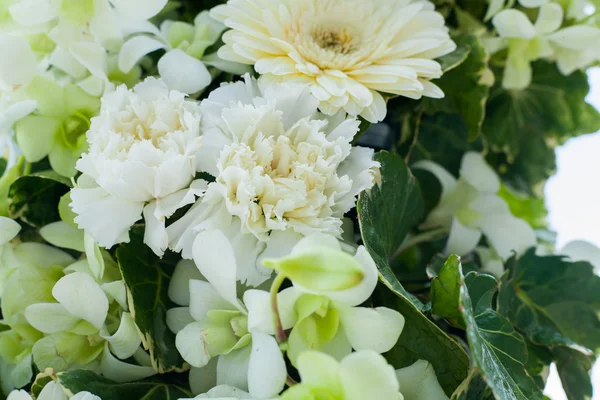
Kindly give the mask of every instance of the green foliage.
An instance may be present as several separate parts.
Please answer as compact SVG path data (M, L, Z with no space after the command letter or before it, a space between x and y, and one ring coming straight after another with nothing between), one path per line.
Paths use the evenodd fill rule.
M69 189L69 181L52 171L46 171L18 178L10 187L8 196L9 200L9 213L11 218L15 219L19 219L28 224L37 227L41 227L61 219L58 210L58 204L61 198Z
M376 303L399 311L405 317L405 325L400 338L394 348L385 354L386 359L396 368L406 367L421 359L427 360L432 364L439 382L448 396L467 378L469 367L469 358L459 343L441 330L436 324L417 309L414 304L398 293L391 292L381 285L374 295Z
M83 391L88 391L98 396L103 399L120 400L129 400L133 399L146 400L161 400L170 399L189 398L193 397L192 393L186 388L177 384L170 384L155 378L148 379L129 383L118 383L107 379L97 375L92 371L78 370L59 373L57 376L58 383L66 389L73 393L77 393Z
M572 349L564 347L557 347L553 352L556 358L556 365L562 384L564 390L569 400L583 400L590 399L593 394L593 388L590 379L589 371L592 367L593 357Z
M455 66L435 82L445 92L445 97L441 99L425 99L422 104L428 114L434 114L438 112L445 112L451 114L457 114L461 116L467 128L469 141L473 140L480 135L485 115L485 106L491 84L493 80L493 73L489 70L487 62L489 55L484 48L480 37L473 34L462 34L453 38L458 46L457 50L449 55L443 60L442 67L448 69Z
M175 306L168 297L168 286L177 261L176 255L168 253L160 260L143 242L143 227L134 227L131 232L131 241L119 247L116 253L120 269L129 294L129 307L136 324L142 335L142 342L145 348L150 351L153 367L161 374L183 366L183 360L175 346L175 335L168 328L166 322L166 311Z
M535 249L530 249L523 256L508 262L509 272L503 276L498 299L499 311L506 316L535 344L548 346L557 345L573 346L578 345L594 350L600 348L600 319L597 314L600 309L600 278L594 274L592 266L586 262L569 262L559 256L535 256Z
M422 309L423 305L419 300L405 290L396 277L390 267L389 262L390 258L394 258L398 249L403 242L410 228L420 221L423 215L424 207L419 186L416 180L405 163L400 156L386 152L380 152L374 158L381 163L381 185L376 185L368 192L361 193L357 206L361 233L365 246L375 261L379 269L382 280L387 286L414 304L417 308Z
M471 272L463 276L462 267L456 256L452 256L444 266L438 277L439 284L447 288L454 288L458 282L460 289L442 292L446 295L445 300L457 306L466 326L466 333L471 351L472 361L479 370L490 388L499 399L531 400L543 398L540 390L526 371L524 366L527 361L526 345L522 336L514 329L509 320L495 311L492 306L493 298L497 290L497 281L493 276ZM449 293L453 293L457 298L449 299Z
M512 214L515 216L524 220L535 229L540 228L545 228L548 224L546 220L548 212L543 199L529 197L517 192L503 184L498 194L498 195L506 201Z
M459 294L462 281L460 275L455 273L458 269L457 265L460 264L460 257L452 255L446 261L438 275L431 281L431 288L430 297L432 305L432 312L435 314L445 318L455 326L464 329L465 325L459 307Z
M468 377L457 389L452 395L451 400L490 400L494 399L493 394L483 378L479 370L473 368L470 372Z

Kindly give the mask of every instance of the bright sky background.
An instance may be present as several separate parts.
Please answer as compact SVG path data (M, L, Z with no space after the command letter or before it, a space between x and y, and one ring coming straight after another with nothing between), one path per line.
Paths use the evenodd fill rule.
M546 187L546 200L549 211L549 218L550 226L557 234L557 249L572 240L581 239L593 243L600 248L600 185L598 179L598 173L600 169L600 132L591 135L587 135L571 139L557 150L558 166L558 173L550 179ZM588 97L588 101L600 110L600 68L592 68L589 72L591 91ZM553 400L567 400L554 367L552 367L545 394ZM600 363L596 363L592 373L594 388L593 400L600 400Z

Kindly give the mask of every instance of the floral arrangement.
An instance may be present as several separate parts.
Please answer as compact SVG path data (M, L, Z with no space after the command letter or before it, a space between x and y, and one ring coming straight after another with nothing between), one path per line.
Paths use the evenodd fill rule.
M600 62L600 23L592 0L181 0L9 0L0 2L0 215L0 398L11 400L177 399L388 400L541 399L550 364L555 363L569 400L589 399L593 393L588 373L600 347L600 250L581 241L557 250L547 225L542 188L555 169L554 148L570 137L600 130L600 113L584 101L589 89L585 69Z

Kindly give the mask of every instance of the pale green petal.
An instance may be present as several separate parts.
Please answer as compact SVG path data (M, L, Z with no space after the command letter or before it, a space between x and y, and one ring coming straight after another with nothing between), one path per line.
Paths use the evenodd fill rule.
M137 350L140 347L141 341L138 331L133 319L129 313L123 312L121 315L121 321L118 330L112 335L108 335L108 331L102 330L100 336L110 343L110 349L119 359L126 359L132 356Z
M0 90L3 86L7 89L19 85L23 86L28 85L36 74L37 64L36 58L27 41L24 36L8 35L0 35L0 54L6 55L11 54L10 58L5 56L0 58Z
M86 232L84 236L84 245L85 249L86 257L88 261L89 267L94 277L99 280L104 276L105 268L105 263L103 258L99 247L93 236Z
M83 152L83 149L79 150L73 150L67 147L62 140L57 140L55 144L52 148L49 154L49 158L50 164L53 170L66 178L73 178L77 173L75 166L78 159Z
M60 304L56 303L38 303L28 306L25 310L25 316L30 324L36 329L44 333L50 334L62 331L67 331L74 327L79 320L79 318L70 314L66 308Z
M186 362L195 367L200 368L206 365L215 354L210 354L205 341L203 332L206 328L206 323L202 322L195 322L188 325L176 334L176 348Z
M96 43L90 42L79 42L71 44L69 49L74 57L91 72L92 75L101 78L106 79L107 59L106 51L103 47Z
M503 77L502 84L505 89L513 90L521 90L526 88L530 85L532 78L532 69L528 60L521 55L508 58L506 64Z
M535 23L535 28L536 32L543 34L551 33L559 29L562 23L563 19L563 9L559 4L551 3L544 5L540 8L538 17Z
M50 152L56 140L57 135L59 135L62 129L62 122L59 118L31 115L18 121L15 125L15 130L18 144L25 157L28 162L36 162L47 156Z
M17 236L21 229L21 227L19 223L12 219L7 217L0 217L0 246L7 244L10 241Z
M189 283L191 279L204 280L204 278L192 260L184 260L178 262L171 278L168 291L169 297L175 303L182 306L188 306L190 303L190 294Z
M55 246L63 248L71 249L82 252L84 251L83 231L76 228L62 221L58 221L45 226L40 229L40 234L46 241Z
M398 340L403 329L405 321L403 316L397 311L384 307L373 308L353 307L341 307L338 309L340 316L341 324L352 347L357 351L364 350L372 350L378 353L384 353L392 349Z
M244 303L248 310L248 330L251 332L256 331L275 335L274 316L270 297L270 293L266 291L250 289L244 293ZM297 314L295 310L295 305L300 293L294 288L287 288L277 294L277 300L280 319L284 330L291 329L295 324L297 320Z
M175 49L168 52L159 60L158 65L159 74L163 80L171 90L176 90L183 93L190 94L198 92L208 86L212 80L210 73L202 62L178 49Z
M388 364L384 357L374 352L365 350L360 352L353 353L346 357L340 364L340 376L343 387L345 400L384 399L399 399L399 384L397 380L394 368Z
M27 87L26 90L27 95L32 99L37 101L37 110L41 115L51 117L56 117L61 119L67 116L65 113L65 96L64 89L59 84L41 76L36 76Z
M182 330L188 325L195 321L190 314L189 307L175 307L167 310L166 321L167 325L172 332L176 334Z
M102 326L107 316L108 308L108 300L100 286L96 283L92 277L84 273L78 272L74 272L60 279L55 285L52 290L52 294L56 300L64 306L71 314L89 322L99 330Z
M220 231L203 231L197 235L193 245L193 258L198 268L205 278L210 282L221 297L240 310L244 310L244 308L237 298L236 279L237 265L234 251L231 244L225 235Z
M549 0L519 0L519 4L527 8L536 8L548 3Z
M231 303L222 298L216 290L210 283L200 280L193 279L189 281L188 291L190 294L190 313L193 319L199 321L206 317L208 312L212 310L238 310Z
M218 359L213 357L206 366L199 368L191 367L189 375L189 382L192 393L197 395L201 393L204 393L210 390L216 386L217 374L217 365Z
M25 26L33 26L42 24L50 21L58 16L58 8L49 0L23 0L19 2L16 2L8 8L11 16L18 24Z
M269 398L276 397L284 388L287 377L287 370L284 358L277 342L274 337L260 332L256 332L252 334L252 351L249 362L248 369L248 385L250 394L254 397L259 398Z
M297 365L302 380L302 384L315 389L319 389L324 392L331 393L332 397L342 398L343 389L341 380L339 375L340 369L340 364L332 357L323 353L310 350L304 352L298 356Z
M108 296L116 301L120 305L123 310L128 310L128 307L126 295L126 288L124 282L121 280L117 281L111 282L100 285L102 289Z
M106 343L104 349L101 360L100 369L102 375L108 379L121 383L136 381L155 375L156 371L151 367L134 365L119 360L111 354L108 343Z
M373 259L364 246L359 246L353 258L363 267L364 276L363 280L356 286L352 288L340 291L333 291L326 294L333 301L349 306L355 306L360 304L367 300L372 294L378 282L379 274L378 269Z
M438 381L432 365L428 361L420 360L410 366L402 369L396 370L396 376L400 385L400 391L407 400L449 400L441 387Z
M144 20L152 18L162 10L169 0L112 0L112 4L116 7L117 11L128 17L131 17L138 20Z
M596 46L600 38L600 29L595 27L583 25L578 25L565 28L558 31L549 36L548 39L554 44L567 49L583 51L590 48L590 46Z
M449 237L444 252L445 255L455 254L461 256L463 256L471 252L476 247L480 240L482 235L481 230L470 228L461 224L457 218L454 218L452 224Z
M67 253L61 250L42 243L26 242L18 245L15 249L15 254L23 263L27 263L31 265L42 267L50 267L55 265L64 266L66 267L74 262L74 258Z
M251 354L251 346L246 346L242 348L220 356L217 363L217 385L228 385L239 388L243 390L248 390L248 366Z
M507 9L500 12L493 17L492 22L497 31L500 36L507 38L532 39L535 35L535 28L527 16L527 15L520 11L515 9Z

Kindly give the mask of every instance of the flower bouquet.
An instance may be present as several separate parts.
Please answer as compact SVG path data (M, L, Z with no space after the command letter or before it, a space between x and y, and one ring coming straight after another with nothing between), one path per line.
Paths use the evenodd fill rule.
M554 147L572 136L600 130L600 114L584 100L589 90L585 68L600 62L600 29L593 1L581 0L180 0L0 0L0 243L0 398L15 400L118 400L141 399L424 400L463 399L541 400L549 366L555 362L569 400L589 399L592 393L589 372L600 344L600 306L599 249L579 241L557 251L546 218L542 188L555 169Z

